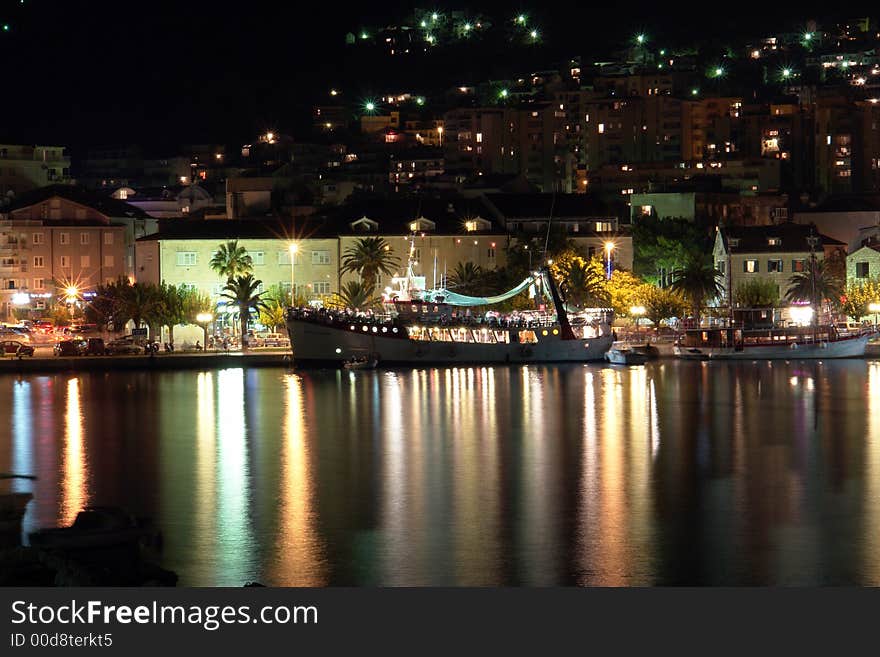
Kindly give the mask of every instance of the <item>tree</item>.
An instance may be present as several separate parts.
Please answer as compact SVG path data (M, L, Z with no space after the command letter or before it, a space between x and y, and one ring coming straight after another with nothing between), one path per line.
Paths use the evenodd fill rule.
M115 292L118 296L114 323L118 325L124 325L130 320L134 322L136 328L145 324L153 329L159 316L161 300L159 289L155 284L139 282L132 284L126 279L119 279ZM151 330L151 335L156 332Z
M827 300L834 302L841 297L843 285L841 280L833 270L834 264L824 259L820 260L813 256L806 262L805 271L793 274L789 281L789 288L784 296L786 300L792 302L807 302L811 304L815 312L813 313L814 323L818 323L818 315L823 303Z
M340 292L335 295L334 303L339 306L356 310L366 309L376 304L376 299L374 292L374 288L361 281L353 280L345 283L341 286Z
M880 281L875 281L869 280L860 282L851 282L846 287L842 299L841 310L858 323L861 318L870 314L869 307L871 304L880 303Z
M169 330L169 341L172 345L174 341L173 335L174 327L187 322L187 316L186 301L188 290L185 285L174 286L163 281L158 288L159 302L156 309L156 318L161 326L167 326Z
M246 348L247 329L252 310L263 307L262 294L258 291L263 281L254 278L252 274L245 274L236 277L228 281L221 296L239 308L242 348Z
M668 218L660 219L655 216L640 216L633 222L632 233L634 255L633 272L649 282L662 283L659 274L661 270L668 273L682 268L692 255L710 250L711 246L707 230L692 221L682 218Z
M644 281L633 273L622 269L614 269L611 278L605 281L605 289L609 304L617 316L626 317L630 315L630 309L639 304L640 294L644 285ZM601 261L596 260L601 265Z
M609 300L605 285L605 278L602 272L582 258L578 257L565 261L559 269L561 276L560 289L568 304L583 308L583 307L608 304Z
M378 283L379 274L389 275L393 274L399 265L399 259L391 253L391 248L384 238L380 237L360 238L355 244L347 248L342 258L340 273L357 273L364 282L375 289Z
M777 285L772 280L760 278L739 283L735 288L733 297L735 305L746 308L766 308L773 307L779 302L779 290Z
M215 305L210 296L195 289L191 288L187 290L184 300L184 310L187 323L195 324L199 323L197 318L201 314L213 313L215 309Z
M253 271L253 262L251 257L243 246L239 246L238 241L234 240L220 245L218 249L213 255L209 263L210 268L221 276L227 279L227 282L238 276L244 275Z
M458 262L446 285L449 289L459 294L474 296L485 294L486 292L483 285L484 273L482 267L469 261L464 263Z
M276 332L277 327L285 324L285 311L284 304L279 302L278 298L267 298L259 309L259 319L260 323L271 328L272 332Z
M692 254L682 266L672 272L672 282L670 286L672 290L681 293L690 303L692 312L698 325L700 321L700 314L703 302L707 298L712 299L718 297L723 291L722 281L723 277L722 273L715 268L711 261L711 256L700 254Z
M652 321L655 326L659 326L662 321L675 317L681 317L687 312L688 302L680 293L668 288L659 288L650 284L646 284L640 289L638 297L640 304L645 307L645 316Z

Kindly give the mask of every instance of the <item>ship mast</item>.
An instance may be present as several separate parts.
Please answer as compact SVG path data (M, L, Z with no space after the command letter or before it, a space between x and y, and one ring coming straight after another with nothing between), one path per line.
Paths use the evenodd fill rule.
M547 266L542 265L540 272L544 285L549 291L556 310L558 320L560 327L561 339L566 340L572 340L576 339L574 332L568 319L566 311L555 282Z

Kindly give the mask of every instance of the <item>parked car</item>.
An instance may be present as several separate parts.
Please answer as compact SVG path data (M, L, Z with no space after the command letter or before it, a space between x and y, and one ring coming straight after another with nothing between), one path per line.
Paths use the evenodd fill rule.
M119 338L108 342L105 346L105 350L108 355L140 354L143 347L130 336Z
M33 346L14 340L5 340L0 343L4 355L10 354L21 358L24 356L33 356L35 351Z
M87 338L87 355L106 355L106 347L103 338Z
M74 339L72 340L67 340L57 343L54 348L54 352L56 356L81 356L86 354L88 349L88 343L82 339Z
M249 345L254 346L279 347L285 347L290 345L288 336L286 334L278 333L259 333L253 338L249 337Z

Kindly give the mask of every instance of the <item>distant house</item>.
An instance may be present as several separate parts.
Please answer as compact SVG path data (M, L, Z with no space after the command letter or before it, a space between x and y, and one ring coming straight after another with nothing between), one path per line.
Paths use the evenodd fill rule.
M845 243L817 232L815 227L787 222L773 226L733 227L717 229L713 252L714 262L724 279L724 304L729 301L731 291L735 292L740 283L762 279L774 282L782 299L790 286L790 280L793 274L805 271L808 261L813 255L820 260L829 256L836 251L845 254Z
M876 280L880 278L880 242L876 241L872 241L859 247L848 255L846 260L847 278L848 283L857 283L872 279Z

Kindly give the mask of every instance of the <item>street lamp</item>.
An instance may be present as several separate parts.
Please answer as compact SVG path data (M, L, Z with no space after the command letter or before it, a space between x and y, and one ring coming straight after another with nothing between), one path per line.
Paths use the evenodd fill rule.
M204 336L204 349L207 350L208 341L207 330L207 325L213 320L213 315L209 313L199 313L196 317L197 322L203 326Z
M878 313L880 313L880 303L869 303L868 308L869 312L875 315L875 320L874 325L876 331L877 328Z
M639 332L639 323L640 317L646 313L646 310L644 306L632 306L630 309L630 313L635 319L635 323L637 338L638 340Z
M609 241L605 243L606 261L606 279L610 281L612 270L612 252L614 248L614 243Z
M295 263L296 255L298 252L298 246L295 242L289 245L291 264L291 307L295 307Z
M438 136L439 142L439 147L442 147L442 142L444 129L443 126L438 126L437 129Z

